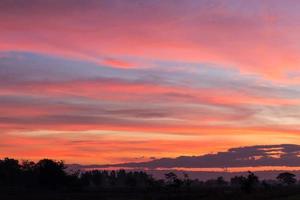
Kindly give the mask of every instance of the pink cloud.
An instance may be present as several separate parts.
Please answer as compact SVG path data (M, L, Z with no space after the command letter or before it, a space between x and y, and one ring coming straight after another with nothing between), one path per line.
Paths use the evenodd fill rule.
M22 11L28 17L24 18L20 15L12 15L16 8L10 7L3 7L1 16L11 20L3 20L2 25L3 29L0 48L2 51L13 50L18 50L40 52L97 61L102 57L124 55L182 61L209 62L227 66L233 66L245 73L255 73L274 80L282 80L289 81L284 77L288 71L297 69L300 62L299 53L300 49L295 45L299 40L298 36L299 30L292 24L297 18L291 18L286 22L286 16L291 15L274 5L274 10L267 9L272 4L267 4L267 8L261 7L258 11L253 8L253 14L233 9L229 5L219 2L212 6L200 3L193 8L189 3L176 5L167 3L155 4L151 7L141 4L128 4L120 2L110 5L93 3L85 5L84 9L91 11L82 15L79 5L73 5L68 16L64 12L64 6L69 4L67 0L61 5L57 7L46 4L40 4ZM112 66L130 68L132 64L111 60ZM41 9L47 9L47 13L31 12ZM137 9L130 12L132 6ZM259 1L253 4L260 6ZM30 22L34 20L34 25Z

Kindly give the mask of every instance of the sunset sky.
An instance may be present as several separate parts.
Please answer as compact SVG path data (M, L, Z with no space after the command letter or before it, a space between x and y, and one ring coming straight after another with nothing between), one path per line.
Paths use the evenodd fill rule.
M300 1L290 0L184 0L0 0L0 158L7 157L36 160L44 157L64 160L69 163L96 164L147 161L154 158L173 157L184 155L198 155L225 150L234 147L254 145L283 144L300 144Z

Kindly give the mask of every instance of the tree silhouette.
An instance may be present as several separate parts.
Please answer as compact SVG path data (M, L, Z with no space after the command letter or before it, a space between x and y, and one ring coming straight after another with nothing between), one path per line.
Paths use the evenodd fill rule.
M259 182L259 180L257 176L253 173L249 171L248 170L248 175L243 184L243 189L247 192L251 192L254 188Z
M228 183L224 180L225 179L221 176L217 178L217 185L221 187L223 187L227 185Z
M66 183L66 179L67 175L65 171L65 167L66 168L63 162L64 161L55 161L48 159L42 159L44 160L40 160L35 166L35 172L37 173L37 177L40 185L43 186L54 188L55 188L60 185L64 185Z
M186 173L184 173L183 176L184 177L183 182L184 186L189 190L190 190L192 182L194 182L188 177L190 176Z
M231 178L230 182L231 186L236 187L242 187L242 186L246 180L247 179L243 176L235 176Z
M37 181L37 177L35 171L35 165L37 165L33 162L28 160L24 160L21 165L22 175L22 181L23 185L28 186L26 187L31 187L35 185Z
M175 173L171 172L165 174L165 179L166 177L167 182L166 182L168 186L175 189L176 191L183 183L183 181L179 179Z
M295 184L297 180L296 181L296 177L295 179L296 175L288 172L283 172L285 173L281 173L276 177L278 181L285 185L290 185Z
M247 192L251 192L254 188L259 182L259 180L257 176L253 173L249 171L248 170L248 175L247 177L241 176L236 176L232 178L231 179L231 185L235 187L240 187L243 191Z
M15 185L19 181L21 172L19 161L14 159L6 158L4 160L0 160L0 183L4 184L5 185Z

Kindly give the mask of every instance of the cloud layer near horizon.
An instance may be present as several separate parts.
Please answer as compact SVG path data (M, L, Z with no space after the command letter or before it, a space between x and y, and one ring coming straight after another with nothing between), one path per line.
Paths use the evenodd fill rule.
M155 159L151 161L145 162L141 162L123 163L109 166L112 167L125 167L147 169L184 169L189 170L198 169L200 172L202 168L203 169L231 168L236 169L236 168L257 167L258 170L260 166L261 167L270 167L270 169L277 167L300 167L300 145L284 144L279 145L261 145L242 147L231 148L226 151L219 152L212 154L206 154L199 156L182 156L175 158L167 158ZM84 167L100 167L96 165L94 166L81 166Z
M92 163L110 163L139 160L149 160L151 156L160 157L186 155L195 155L223 150L229 147L260 144L299 143L300 107L300 79L299 66L300 62L299 11L300 4L294 1L254 1L248 2L233 0L225 2L221 1L192 0L184 1L169 0L165 1L83 1L79 0L45 1L30 0L25 2L20 0L10 1L0 1L0 155L38 159L42 157L52 157L73 162Z
M155 159L152 161L136 163L126 163L114 165L112 166L124 167L145 168L149 169L176 168L185 168L189 169L198 168L200 172L202 168L231 168L254 167L300 167L300 145L282 144L280 145L262 145L242 147L228 149L227 151L222 152L218 152L214 154L207 154L199 156L183 156L175 158L169 158Z

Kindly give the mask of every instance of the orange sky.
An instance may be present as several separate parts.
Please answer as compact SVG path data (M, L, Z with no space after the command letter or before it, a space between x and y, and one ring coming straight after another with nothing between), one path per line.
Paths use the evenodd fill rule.
M74 163L112 163L150 160L151 158L172 157L183 155L198 155L225 150L229 147L263 144L278 144L287 143L300 144L300 23L300 3L292 0L257 0L249 1L235 0L223 1L189 0L185 1L175 0L158 1L116 0L91 1L71 0L52 1L20 0L13 1L3 0L0 4L0 157L6 156L36 160L45 157L59 159Z

